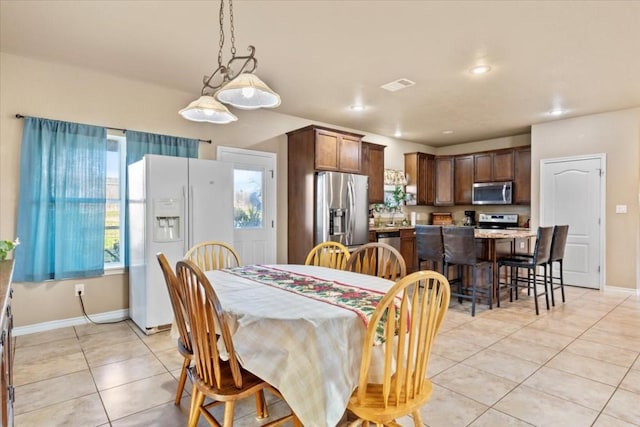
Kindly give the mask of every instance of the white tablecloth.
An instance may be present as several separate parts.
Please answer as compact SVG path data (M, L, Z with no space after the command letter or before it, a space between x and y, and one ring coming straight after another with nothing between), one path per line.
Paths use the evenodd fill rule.
M222 271L207 271L206 275L214 287L229 323L236 352L243 366L277 388L306 427L334 427L344 414L348 400L358 381L365 327L364 323L353 311L274 287L257 283ZM369 289L385 292L393 286L393 282L371 276L321 267L296 265L275 265L276 268Z

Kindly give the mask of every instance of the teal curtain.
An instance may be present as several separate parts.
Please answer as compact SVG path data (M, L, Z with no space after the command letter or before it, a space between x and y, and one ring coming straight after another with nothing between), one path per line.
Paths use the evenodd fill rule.
M169 136L126 130L127 150L127 166L142 159L145 154L154 154L180 157L197 158L198 154L199 140Z
M155 134L126 130L126 144L127 148L126 159L127 166L140 160L147 154L152 154L192 158L198 158L199 141L196 139L192 139ZM129 267L129 240L129 226L125 231L125 266ZM127 223L129 222L128 191L128 176L126 195L127 201L126 213Z
M25 117L21 149L17 235L22 243L15 250L14 281L38 282L46 280L96 276L104 274L104 243L106 187L106 128L39 118Z

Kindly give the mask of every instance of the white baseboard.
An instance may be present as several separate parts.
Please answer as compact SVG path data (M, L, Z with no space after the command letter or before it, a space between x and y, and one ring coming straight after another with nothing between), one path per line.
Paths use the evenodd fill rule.
M34 333L48 331L56 329L90 323L84 316L47 322L45 322L26 326L14 327L12 331L12 335L15 336L25 335ZM103 322L123 320L129 318L128 308L114 311L88 315L94 322Z
M640 289L628 288L613 286L605 286L604 290L606 291L619 292L623 293L640 294Z

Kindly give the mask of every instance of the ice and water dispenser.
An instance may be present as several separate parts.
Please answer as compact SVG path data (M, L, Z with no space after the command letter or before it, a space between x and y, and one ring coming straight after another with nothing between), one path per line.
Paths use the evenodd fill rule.
M164 199L154 199L154 210L153 214L154 224L154 240L160 242L178 241L182 239L183 214L182 209L183 204L181 199L162 198Z

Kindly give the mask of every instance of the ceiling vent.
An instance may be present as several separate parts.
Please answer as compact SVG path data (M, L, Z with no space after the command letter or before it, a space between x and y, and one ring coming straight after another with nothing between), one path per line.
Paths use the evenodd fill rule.
M412 86L416 84L416 83L410 80L405 78L402 78L383 85L382 84L381 88L391 92L393 92Z

